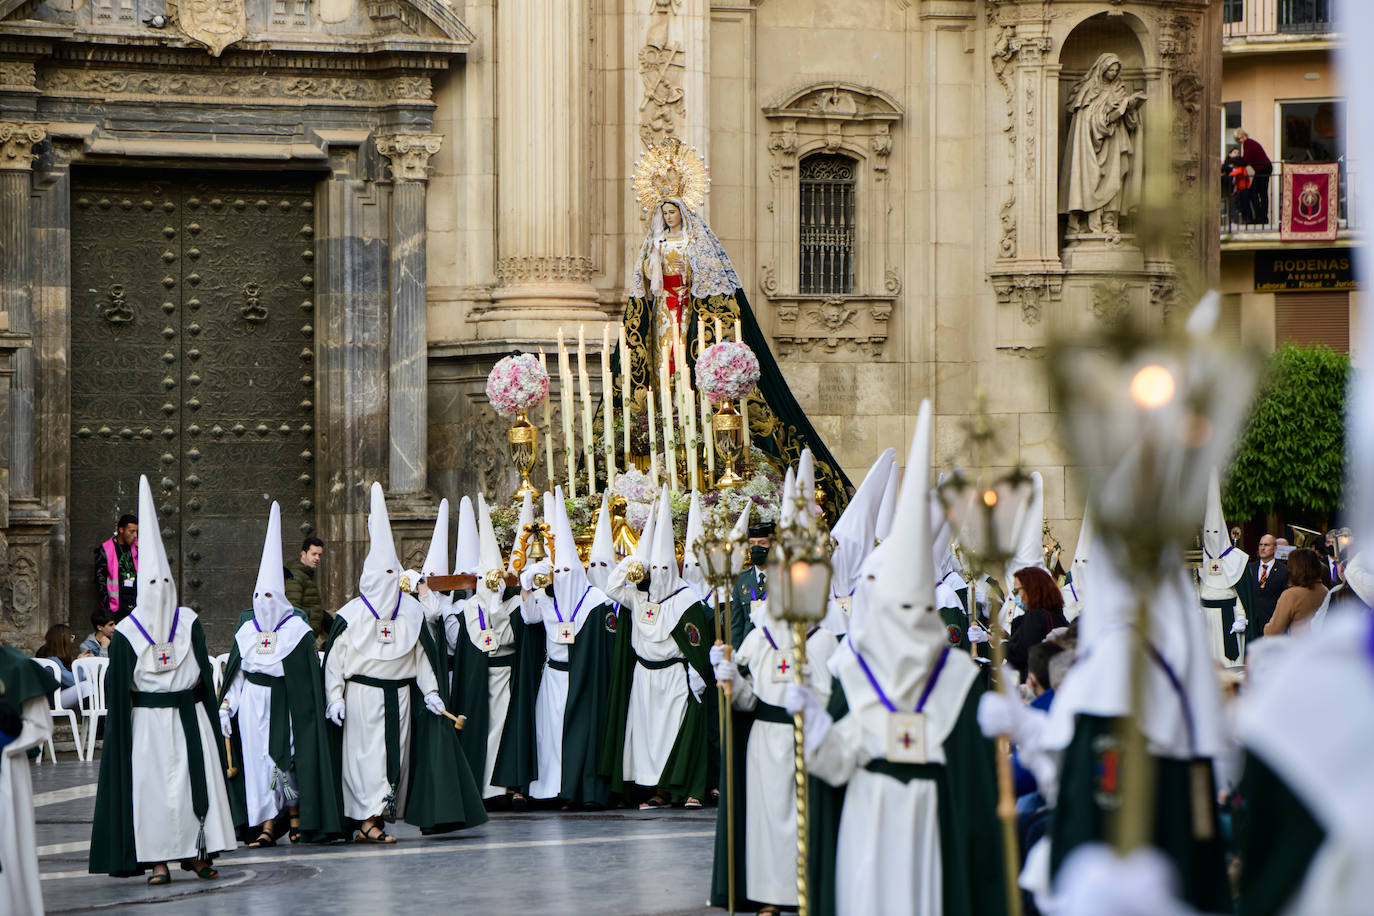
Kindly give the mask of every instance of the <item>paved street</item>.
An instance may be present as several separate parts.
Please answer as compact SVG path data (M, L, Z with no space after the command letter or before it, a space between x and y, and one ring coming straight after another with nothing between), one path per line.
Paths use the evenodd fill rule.
M390 916L403 906L478 914L691 914L721 912L703 908L709 879L714 810L641 812L628 810L592 814L498 813L480 828L428 839L402 823L391 828L401 841L392 848L346 845L293 847L284 839L268 851L240 848L217 859L220 879L205 882L175 868L170 886L148 887L143 880L89 876L86 867L98 763L81 763L64 753L59 763L33 767L37 830L45 907L50 914L117 909L122 914L230 914L291 912L292 916L363 913Z

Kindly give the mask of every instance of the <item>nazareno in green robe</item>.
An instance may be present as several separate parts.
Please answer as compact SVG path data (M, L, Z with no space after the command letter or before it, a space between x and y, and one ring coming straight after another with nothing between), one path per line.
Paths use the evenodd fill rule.
M511 696L493 773L493 785L506 787L524 793L535 774L534 702L538 684L538 674L536 670L532 690L527 683L530 666L527 662L525 648L531 638L520 614L516 612L511 616L514 644ZM489 656L472 644L466 633L466 610L457 615L460 632L452 658L452 682L448 708L455 714L466 716L467 722L460 734L460 741L475 778L480 780L485 771L488 734L490 730ZM503 600L509 600L512 591L519 594L519 587L509 587L503 595Z
M704 797L707 789L710 745L708 730L709 720L707 705L716 701L709 697L709 685L714 684L714 674L709 663L707 636L711 631L708 618L712 616L706 606L698 600L684 611L671 634L682 655L708 685L708 692L699 700L689 697L683 721L660 778L660 786L673 801ZM600 751L598 771L607 779L614 794L625 797L628 791L623 775L624 748L629 702L636 663L631 641L633 623L628 610L622 608L618 613L611 668L606 728Z
M109 663L106 675L106 721L88 864L90 873L126 877L144 874L143 864L137 861L133 815L133 773L136 763L132 758L132 683L137 654L121 633L115 632L108 649ZM211 723L218 724L218 712L213 690L213 673L200 620L192 623L191 647L199 668L204 697L201 703ZM215 768L222 779L226 765L222 743L218 743L218 759L204 761L208 778L214 778L211 772Z
M1232 905L1223 862L1223 845L1217 819L1211 759L1185 760L1155 757L1156 778L1153 845L1169 858L1179 877L1181 897L1201 912L1229 912ZM1119 804L1120 766L1125 764L1118 732L1119 719L1079 714L1075 720L1074 735L1063 755L1058 797L1048 831L1051 842L1051 875L1055 875L1070 853L1083 843L1108 840L1111 814Z
M410 686L411 744L409 783L403 819L426 835L442 833L478 826L488 821L480 789L475 782L452 721L429 712L417 687L413 682ZM439 694L447 708L449 688L445 681L444 647L438 644L427 624L420 627L420 640L426 656L435 671ZM341 780L342 728L328 723L334 774ZM349 626L343 616L337 614L325 650L325 661L335 641ZM358 824L347 817L344 822L352 830Z
M612 802L612 783L598 766L604 743L611 730L613 660L621 622L628 626L628 618L621 618L618 604L608 601L591 609L573 644L569 646L569 684L563 724L562 765L559 797L569 802L604 807ZM546 627L542 624L526 625L521 651L519 684L512 696L513 708L518 696L523 710L528 707L530 741L527 754L518 761L526 778L521 782L523 792L538 773L534 740L534 708L546 658ZM498 774L507 763L503 741L502 756L498 758ZM621 739L624 733L624 714L618 719Z
M322 671L312 638L303 638L282 661L285 688L281 697L290 729L281 740L276 737L284 723L273 722L271 726L272 744L288 748L286 759L274 759L279 770L295 768L299 796L297 801L302 841L309 843L326 842L343 836L342 800L339 773L334 764L326 718ZM256 825L248 824L240 733L237 713L233 719L232 751L239 770L234 777L226 779L230 805L241 841L247 843L257 838ZM243 662L235 639L231 644L220 695L220 703ZM253 617L251 608L239 616L235 632ZM294 613L308 624L308 616L300 608L293 608ZM278 822L278 835L285 833Z
M690 319L684 335L690 371L694 371L697 356L698 320L703 318L702 331L707 347L715 343L714 319L719 317L724 335L729 336L737 319L740 323L742 342L750 348L758 360L761 372L757 388L747 397L751 442L778 462L780 466L796 465L803 449L810 447L815 460L816 483L823 493L831 518L838 518L850 499L851 483L798 404L773 357L767 341L741 288L730 295L715 295L705 298L691 297ZM650 360L653 343L652 301L647 297L630 297L624 313L626 341L631 353L631 378L634 391L646 390L655 380L657 368ZM613 377L619 378L622 355L618 347L612 359Z

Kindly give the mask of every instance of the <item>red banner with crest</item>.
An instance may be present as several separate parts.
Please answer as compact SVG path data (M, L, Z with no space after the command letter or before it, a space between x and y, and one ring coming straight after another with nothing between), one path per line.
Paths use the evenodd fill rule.
M1281 209L1280 236L1283 241L1331 241L1336 239L1338 227L1338 163L1292 163L1284 162L1281 180Z

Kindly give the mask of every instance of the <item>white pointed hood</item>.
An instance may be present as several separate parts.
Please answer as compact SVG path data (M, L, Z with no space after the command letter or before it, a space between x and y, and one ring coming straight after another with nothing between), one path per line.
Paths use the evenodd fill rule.
M524 494L515 530L512 546L511 556L513 560L522 535L526 527L534 522L533 494L528 492ZM511 571L515 571L513 566L510 566Z
M364 561L359 581L359 594L380 618L390 616L398 606L401 592L400 583L402 568L394 543L383 491L380 483L374 482L371 488L368 527L370 549Z
M1248 562L1248 555L1239 548L1231 545L1224 517L1218 471L1214 466L1210 472L1203 530L1203 562L1200 571L1201 582L1204 589L1203 598L1218 597L1214 592L1232 589L1245 572ZM1205 590L1212 590L1211 595Z
M680 576L676 555L669 488L665 484L661 491L650 557L650 600L662 601L687 584Z
M484 610L486 620L491 618L504 593L504 577L506 567L491 519L490 510L483 495L479 492L477 509L478 555L474 573L477 579L476 594L470 601L476 601ZM494 591L487 588L486 577L493 572L497 573L498 584Z
M883 495L891 476L891 470L896 460L896 449L888 448L876 459L831 532L836 545L832 558L832 577L827 612L823 625L833 633L845 633L849 626L848 615L842 605L851 604L863 562L874 549L876 525Z
M886 539L891 529L898 491L901 471L894 459L889 471L889 476L880 501L878 513L875 523L875 540L879 542Z
M704 527L699 493L695 489L691 493L687 524L682 569L682 578L692 587L698 598L705 600L710 592L706 577L696 553L697 545L704 533Z
M292 604L285 597L285 583L282 548L280 509L277 502L273 501L270 506L268 523L253 598L253 611L258 627L267 632L275 630L282 621L293 614Z
M634 551L630 558L637 559L643 563L647 572L650 566L654 536L657 525L659 499L656 498L647 517ZM666 485L664 491L666 495Z
M874 577L866 584L866 606L861 619L852 621L849 638L854 650L860 653L893 702L913 702L918 686L924 682L947 643L946 630L934 602L934 582L928 501L931 440L931 408L928 400L922 400L889 538L871 556L865 574Z
M480 575L480 541L478 525L473 505L469 497L465 496L461 499L457 527L457 543L452 573L459 575Z
M140 554L137 575L137 601L133 613L150 638L159 643L166 641L178 606L175 580L164 547L154 501L146 476L140 476L138 516L141 522ZM189 634L189 611L179 616L178 637L182 632L182 626ZM146 640L138 639L133 643L136 653L148 648Z
M445 498L440 502L428 552L416 577L412 579L415 596L425 609L427 617L431 622L442 618L452 607L454 600L451 595L430 590L421 595L418 587L419 579L434 576L445 576L450 573L449 542L448 530L449 510L449 501Z
M1017 536L1014 556L1008 563L1005 571L1004 590L1006 595L1012 595L1014 586L1013 579L1016 571L1027 567L1044 568L1043 534L1044 526L1044 501L1043 478L1039 471L1030 472L1031 496L1018 514L1014 523Z
M777 528L786 528L794 522L796 514L795 509L796 479L794 468L788 467L784 475Z
M932 545L932 558L934 571L937 608L957 608L967 613L967 609L957 593L968 586L958 571L951 547L954 527L952 521L946 516L944 507L936 490L931 490L930 497L933 536Z
M815 502L815 463L813 454L809 448L804 448L798 461L796 477L796 484L798 491L805 499L813 514L819 513L819 508Z
M1093 541L1095 537L1091 503L1085 504L1083 517L1073 559L1070 568L1070 579L1061 590L1065 601L1064 613L1067 620L1072 621L1082 612L1086 598L1086 583Z
M603 591L607 588L609 576L616 564L611 520L609 510L608 493L604 491L598 514L587 569L588 578L597 588Z
M578 554L562 491L560 487L555 490L554 507L554 518L546 519L552 531L554 540L553 571L554 600L565 621L572 619L571 615L577 613L576 622L580 624L593 608L607 601L606 595L592 585Z

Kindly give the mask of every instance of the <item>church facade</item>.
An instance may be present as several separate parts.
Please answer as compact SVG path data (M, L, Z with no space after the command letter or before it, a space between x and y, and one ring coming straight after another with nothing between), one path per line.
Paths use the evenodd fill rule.
M1180 207L1166 248L1133 215L1152 182L1195 201L1214 201L1221 15L1207 0L731 0L0 0L0 549L0 641L28 645L53 621L82 623L94 604L93 555L121 513L135 511L137 475L149 474L183 602L203 612L213 647L248 603L268 501L281 501L289 555L297 533L325 539L324 600L337 607L358 578L369 482L383 480L406 565L423 553L438 496L508 495L516 483L502 423L484 399L485 374L498 357L619 321L645 222L629 183L645 145L673 136L698 148L712 171L705 213L724 244L794 395L846 471L856 480L883 448L907 441L921 397L934 399L937 462L961 463L962 424L981 389L1001 434L989 467L1021 462L1045 475L1045 517L1067 543L1079 513L1042 368L1050 330L1137 315L1165 321L1217 267L1216 206ZM1085 204L1067 188L1107 189ZM1102 140L1083 156L1076 136Z

